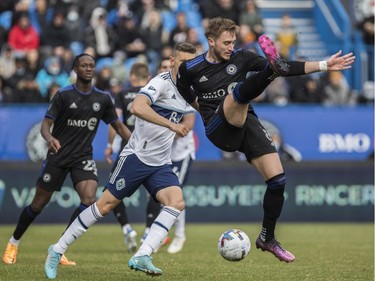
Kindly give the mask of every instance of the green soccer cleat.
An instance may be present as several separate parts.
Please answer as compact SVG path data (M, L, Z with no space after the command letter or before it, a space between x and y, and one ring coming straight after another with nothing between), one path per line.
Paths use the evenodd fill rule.
M51 245L48 249L48 254L45 263L44 267L47 278L51 279L55 279L57 275L57 271L62 254L58 253L53 250L53 246L55 245Z
M141 271L151 276L159 276L162 274L162 270L156 267L152 264L152 257L146 255L144 256L140 256L134 257L134 256L129 260L128 265L131 269L137 271Z

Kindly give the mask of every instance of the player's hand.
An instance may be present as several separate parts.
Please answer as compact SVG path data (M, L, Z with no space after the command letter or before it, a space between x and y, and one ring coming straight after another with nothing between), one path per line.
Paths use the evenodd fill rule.
M57 139L53 137L47 141L48 145L48 150L56 154L61 149L61 145L59 141L58 139L57 141Z
M347 54L343 56L340 56L342 52L341 49L340 51L330 57L327 62L328 71L337 71L342 70L349 69L352 67L351 66L355 60L355 57L352 52Z
M112 155L113 151L112 147L107 147L104 152L106 162L109 164L112 164L113 160L112 162Z
M190 129L186 126L185 125L180 123L181 124L173 124L172 128L170 129L175 132L178 136L183 137L187 135L189 133Z

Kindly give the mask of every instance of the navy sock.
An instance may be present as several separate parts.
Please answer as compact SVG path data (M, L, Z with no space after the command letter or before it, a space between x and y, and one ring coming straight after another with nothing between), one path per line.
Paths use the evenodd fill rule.
M286 180L284 172L266 181L267 189L264 196L263 203L264 214L263 223L263 228L262 233L264 237L266 242L271 241L274 237L274 232L277 220L281 213L284 201L284 193Z
M24 208L20 216L15 230L13 234L13 236L16 240L20 240L23 235L34 220L39 214L38 212L34 212L31 207L31 205L29 205Z
M269 79L273 74L273 70L267 66L264 71L259 72L249 77L243 82L236 85L233 91L233 97L238 103L245 104L249 103L253 99L261 95L266 88L274 79Z
M127 214L125 205L123 201L121 201L113 210L113 212L117 220L120 224L122 227L129 223L129 222Z

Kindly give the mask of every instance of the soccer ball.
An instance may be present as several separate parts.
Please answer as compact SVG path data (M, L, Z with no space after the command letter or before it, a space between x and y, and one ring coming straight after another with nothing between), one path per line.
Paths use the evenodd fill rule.
M229 261L240 261L246 257L250 253L251 245L249 237L242 231L238 229L231 229L224 232L220 237L218 243L218 250L221 256L225 259Z

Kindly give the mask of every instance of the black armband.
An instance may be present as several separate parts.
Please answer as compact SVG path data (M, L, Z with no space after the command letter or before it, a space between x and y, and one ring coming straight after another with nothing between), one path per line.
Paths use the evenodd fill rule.
M289 74L288 72L287 76L294 76L307 74L305 72L305 62L299 61L288 61L289 66L290 64Z

